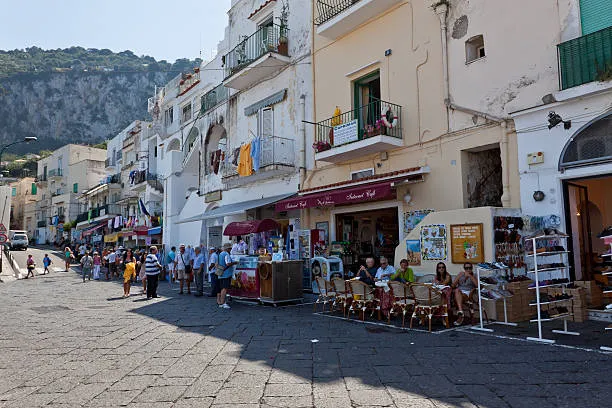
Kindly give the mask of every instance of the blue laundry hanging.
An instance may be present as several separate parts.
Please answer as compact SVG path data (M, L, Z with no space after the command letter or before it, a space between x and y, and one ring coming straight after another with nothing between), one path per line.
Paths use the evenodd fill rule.
M261 147L261 138L259 137L255 137L251 143L251 154L253 170L256 172L258 171L260 167Z

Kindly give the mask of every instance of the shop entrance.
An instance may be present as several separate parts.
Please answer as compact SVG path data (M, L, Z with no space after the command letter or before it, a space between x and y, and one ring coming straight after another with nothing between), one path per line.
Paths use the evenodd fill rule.
M609 187L612 183L612 174L594 177L568 180L564 182L564 194L566 214L566 225L571 237L568 243L572 252L570 257L571 273L572 280L588 280L597 279L603 269L612 264L609 257L600 256L610 251L610 246L605 244L603 240L599 237L604 229L612 225L612 191Z
M379 257L384 256L388 258L390 264L394 263L395 249L399 242L399 224L397 207L385 209L341 214L336 215L336 240L344 242L351 253L352 264L344 265L345 272L349 271L356 272L360 265L365 264L365 258L372 256L378 261Z

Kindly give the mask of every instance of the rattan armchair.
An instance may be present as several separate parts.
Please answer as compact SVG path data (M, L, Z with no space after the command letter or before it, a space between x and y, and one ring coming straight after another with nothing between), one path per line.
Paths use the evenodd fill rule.
M315 302L314 301L313 310L315 313L318 304L322 303L322 310L324 313L325 305L330 302L330 311L333 312L333 307L335 303L336 299L336 294L333 288L332 283L328 281L324 278L320 276L316 276L316 283L319 290L319 295Z
M413 319L418 318L422 325L427 318L429 326L429 331L431 331L431 323L433 317L439 317L443 319L446 327L449 328L448 309L447 302L443 299L442 292L430 285L416 283L409 286L415 301L414 310L410 322L410 326L412 329Z
M335 293L336 294L334 303L332 308L337 305L341 305L343 312L343 318L346 314L346 310L352 301L352 296L349 290L348 290L346 281L344 279L337 277L331 279L332 286Z
M362 321L365 321L365 312L369 310L373 313L380 310L378 299L375 298L373 289L368 285L358 280L350 280L348 282L352 297L352 301L348 311L348 313L358 311L361 313Z
M405 324L405 317L407 312L413 308L415 303L410 290L410 284L394 281L389 281L388 284L391 291L392 291L393 301L391 308L389 312L389 322L390 322L392 314L401 312L402 316L402 328Z

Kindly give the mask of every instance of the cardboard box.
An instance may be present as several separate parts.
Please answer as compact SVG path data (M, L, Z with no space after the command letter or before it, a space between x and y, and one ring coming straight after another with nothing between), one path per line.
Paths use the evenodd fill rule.
M585 289L586 301L588 307L593 308L599 308L603 306L603 293L600 287L598 286L596 281L592 280L593 281L575 281L574 284Z

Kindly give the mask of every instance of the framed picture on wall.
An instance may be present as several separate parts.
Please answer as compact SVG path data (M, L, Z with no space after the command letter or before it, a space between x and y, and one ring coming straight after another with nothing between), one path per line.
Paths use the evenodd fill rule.
M451 253L452 263L456 263L461 264L466 262L475 263L479 263L484 262L483 229L483 224L463 224L459 225L450 225L451 247Z
M316 229L325 231L324 232L324 240L327 246L329 243L329 222L325 221L327 222L317 222L316 225Z

